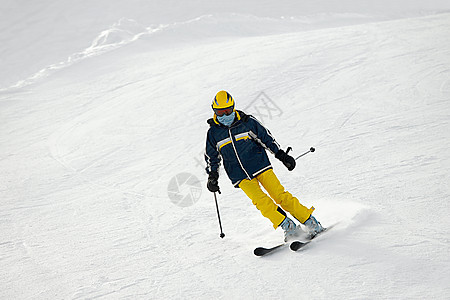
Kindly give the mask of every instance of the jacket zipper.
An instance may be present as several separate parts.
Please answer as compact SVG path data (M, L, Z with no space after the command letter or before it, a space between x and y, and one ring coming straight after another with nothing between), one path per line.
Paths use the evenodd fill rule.
M229 128L229 133L232 145L238 161L240 165L240 166L246 175L249 180L251 180L251 178L243 166L242 162L241 161L237 152L237 150L234 143L233 137L231 133L231 128Z

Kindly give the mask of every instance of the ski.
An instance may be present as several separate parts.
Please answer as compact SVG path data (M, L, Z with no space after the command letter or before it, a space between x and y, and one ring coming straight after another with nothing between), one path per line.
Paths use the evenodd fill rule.
M304 242L299 241L295 241L290 244L290 248L292 251L296 251L304 247L305 246L310 243L310 241Z
M328 231L336 225L337 224L333 224L326 228L321 232L312 237L309 237L307 241L303 242L299 241L293 241L290 245L290 249L293 251L297 251L309 244L313 239L324 233Z
M278 249L282 248L287 245L287 243L283 243L281 244L280 244L270 248L260 247L255 248L254 250L254 254L257 256L263 256L273 252L274 251Z
M307 236L306 241L301 241L297 240L290 242L285 242L280 244L273 247L268 248L262 247L258 247L254 249L254 254L257 256L264 256L266 255L274 252L285 247L285 246L289 245L289 248L293 251L297 251L309 244L313 239L324 233L334 227L334 226L338 224L336 223L324 229L325 230L312 237L308 237Z
M254 254L257 256L264 256L274 252L277 250L281 249L288 245L289 245L290 249L294 251L298 250L309 243L311 241L304 242L298 241L294 241L292 242L287 242L268 248L262 247L258 247L254 249Z

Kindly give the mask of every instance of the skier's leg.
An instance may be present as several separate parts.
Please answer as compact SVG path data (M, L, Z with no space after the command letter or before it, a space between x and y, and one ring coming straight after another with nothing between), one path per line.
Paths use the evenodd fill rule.
M272 223L275 229L281 224L286 217L285 212L275 204L271 198L265 193L262 190L257 179L255 178L251 180L245 179L238 185L252 201L252 202L261 213L265 217L269 219Z
M258 181L259 181L269 194L271 198L273 198L277 204L281 205L282 208L287 211L293 216L300 222L303 223L308 220L314 210L314 207L308 208L302 205L296 197L292 196L292 194L286 191L271 168L263 173L257 176Z

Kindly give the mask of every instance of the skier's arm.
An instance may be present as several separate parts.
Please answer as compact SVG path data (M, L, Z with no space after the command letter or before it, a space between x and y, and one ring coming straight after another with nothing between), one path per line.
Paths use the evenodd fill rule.
M207 134L206 147L205 151L206 171L209 174L214 173L218 173L218 169L220 165L221 158L216 145L215 140L212 136L211 130L209 130Z
M257 119L252 116L249 116L249 121L251 125L252 131L251 137L264 147L274 154L275 154L280 150L280 146L275 140L268 129L263 126Z

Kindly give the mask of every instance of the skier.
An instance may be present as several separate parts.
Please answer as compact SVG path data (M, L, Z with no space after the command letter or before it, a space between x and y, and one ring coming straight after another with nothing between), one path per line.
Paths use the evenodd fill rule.
M256 118L241 111L235 109L235 101L227 91L219 91L212 102L212 108L215 116L207 121L210 126L207 134L205 158L207 165L206 170L208 174L207 189L213 193L220 192L218 181L219 175L218 170L222 158L226 173L234 186L243 190L263 216L271 221L275 229L280 227L284 230L285 242L299 234L296 223L287 216L285 211L289 212L292 216L305 226L308 234L312 237L325 230L312 214L314 207L308 208L302 205L298 199L284 189L273 170L266 152L267 149L291 171L295 168L296 163L294 158L281 149L271 134ZM269 195L261 189L260 184L265 188Z

